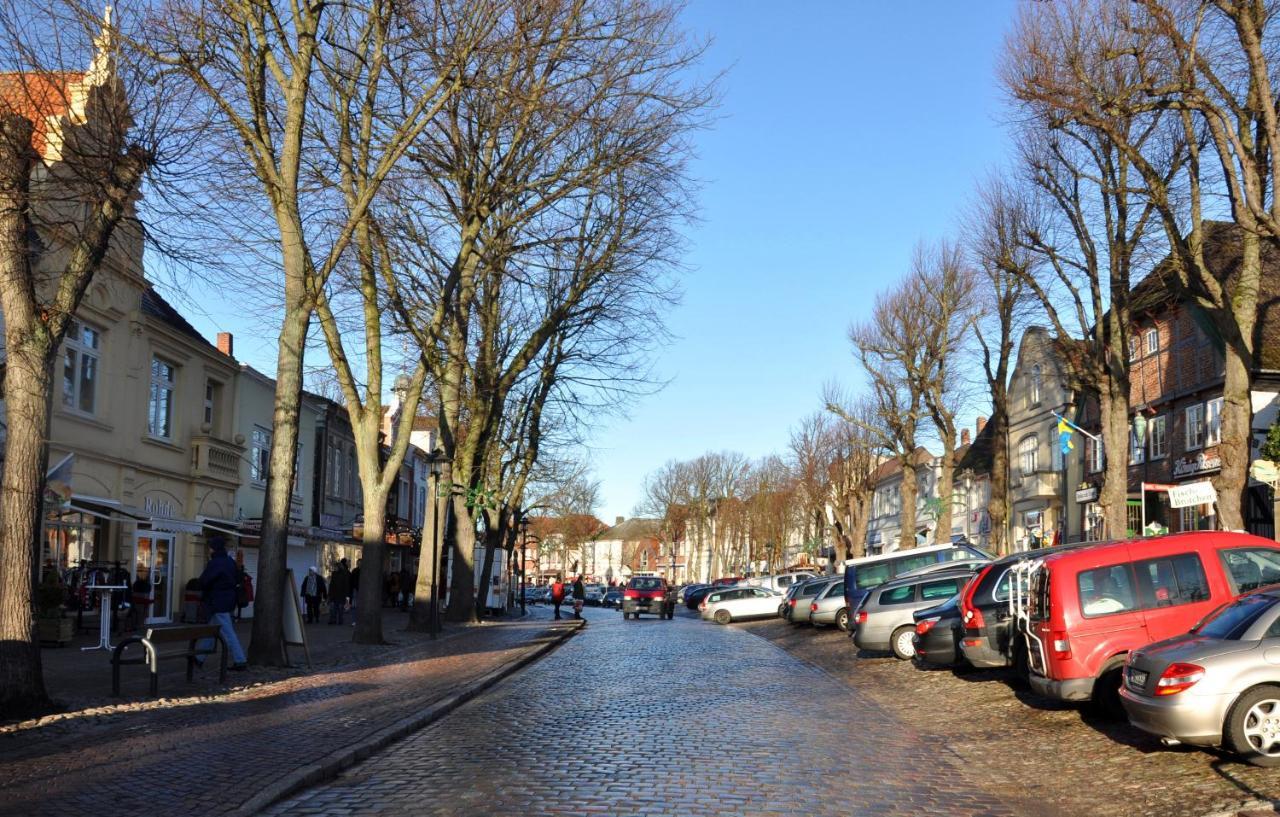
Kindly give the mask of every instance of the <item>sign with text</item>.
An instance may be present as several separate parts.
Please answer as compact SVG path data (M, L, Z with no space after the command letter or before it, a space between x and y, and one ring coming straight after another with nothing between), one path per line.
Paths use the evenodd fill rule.
M1216 491L1211 482L1205 480L1171 487L1168 492L1171 508L1179 508L1216 503L1217 499Z
M1173 466L1173 474L1175 478L1221 469L1221 458L1216 455L1207 455L1203 452L1193 457L1185 457L1175 460Z

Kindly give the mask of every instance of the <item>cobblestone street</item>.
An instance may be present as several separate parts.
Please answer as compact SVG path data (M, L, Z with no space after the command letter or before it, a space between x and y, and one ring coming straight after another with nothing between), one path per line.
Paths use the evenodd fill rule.
M1043 802L992 795L968 775L956 755L922 735L858 690L738 628L712 626L681 615L673 621L622 621L617 611L588 609L589 627L546 658L447 717L324 785L278 805L272 815L350 814L535 815L567 814L664 815L675 813L769 815L1055 815L1061 813Z

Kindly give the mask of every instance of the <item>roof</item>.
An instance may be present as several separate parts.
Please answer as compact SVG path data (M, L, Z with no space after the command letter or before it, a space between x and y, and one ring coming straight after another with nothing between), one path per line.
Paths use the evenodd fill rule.
M660 538L659 536L662 520L650 518L631 518L600 533L594 538L598 540L611 541L636 541L648 538Z
M990 473L992 467L994 432L994 423L988 421L976 435L970 445L956 451L956 466L959 471L970 470L976 474Z
M49 136L55 127L57 120L70 112L73 85L84 81L85 72L10 72L0 74L0 106L5 112L16 113L33 123L32 148L43 157L49 145Z
M166 324L177 331L216 350L216 346L212 344L202 335L170 304L165 300L153 286L148 285L142 294L141 305L142 312Z
M872 474L871 479L873 485L897 475L901 470L901 464L898 457L890 456L876 468ZM916 465L926 465L932 463L934 456L925 447L917 447L913 455Z

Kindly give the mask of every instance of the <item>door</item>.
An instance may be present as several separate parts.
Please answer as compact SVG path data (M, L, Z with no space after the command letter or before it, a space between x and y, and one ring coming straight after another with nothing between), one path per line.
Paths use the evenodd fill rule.
M147 624L171 621L172 587L172 576L174 540L173 535L148 531L139 531L134 536L134 580L144 582L148 589L146 595L150 600L145 619Z

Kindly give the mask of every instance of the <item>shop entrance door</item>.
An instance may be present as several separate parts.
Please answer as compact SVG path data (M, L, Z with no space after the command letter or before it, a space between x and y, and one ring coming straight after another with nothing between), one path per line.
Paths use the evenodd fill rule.
M134 573L135 589L140 586L135 583L140 579L148 588L146 596L150 601L145 612L145 622L149 624L171 621L172 585L172 558L175 538L170 534L147 531L139 531L134 536Z

